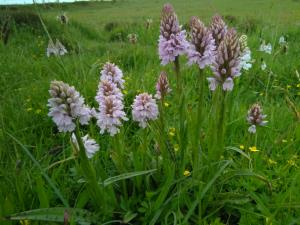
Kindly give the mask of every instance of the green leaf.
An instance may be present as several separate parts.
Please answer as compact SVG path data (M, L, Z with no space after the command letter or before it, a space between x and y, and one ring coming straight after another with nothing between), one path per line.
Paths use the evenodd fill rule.
M109 179L104 180L103 185L106 186L107 186L116 182L134 177L143 175L151 173L156 171L156 169L151 169L153 170L140 171L134 172L124 173L120 175L108 178Z
M201 192L200 195L198 195L197 199L193 202L191 206L184 219L184 220L183 224L187 224L188 220L192 215L194 211L200 200L204 197L207 192L215 182L217 179L222 173L227 166L233 162L231 161L225 161L225 164L218 170L210 181L209 181Z
M49 176L46 173L42 168L38 161L35 158L27 148L17 139L9 133L7 132L8 135L18 144L19 144L24 151L29 157L41 172L43 176L50 186L54 191L56 194L60 199L64 205L65 207L69 207L68 201L64 198L60 191L56 186Z
M66 214L68 217L68 221L73 221L77 223L82 225L86 225L99 222L99 219L97 215L86 210L82 209L67 208L61 207L56 207L54 208L49 208L37 209L23 212L10 215L6 217L6 219L13 220L33 220L38 221L59 222L64 222L65 216Z
M248 156L250 155L248 155L243 151L238 148L229 146L229 147L224 148L227 150L232 150L239 153L240 154L246 158L250 161L251 161L251 158Z

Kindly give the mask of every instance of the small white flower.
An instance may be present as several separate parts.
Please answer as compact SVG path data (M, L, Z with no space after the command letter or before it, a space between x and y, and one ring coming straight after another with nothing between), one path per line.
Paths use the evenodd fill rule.
M266 70L267 66L265 62L263 61L261 64L261 70L264 70L262 71Z
M96 152L99 151L99 146L94 139L89 138L88 134L83 137L81 137L85 150L86 154L89 159L93 157ZM72 133L72 135L71 139L73 144L74 144L78 151L79 151L79 146L76 137L74 133Z
M246 48L242 54L242 56L240 58L240 67L245 70L247 71L252 67L251 60L251 52L249 48Z
M46 52L47 57L49 57L53 54L55 56L60 56L58 55L62 56L68 53L68 52L64 45L57 39L56 38L56 42L55 45L51 39L50 39L48 43L48 46Z
M284 36L281 36L279 39L279 44L282 46L286 44L287 43Z
M271 43L269 43L266 45L264 40L260 46L259 51L266 52L264 53L271 54L272 52L272 47Z

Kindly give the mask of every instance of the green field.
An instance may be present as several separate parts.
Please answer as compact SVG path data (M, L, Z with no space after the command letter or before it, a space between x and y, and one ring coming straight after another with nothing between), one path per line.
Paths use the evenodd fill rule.
M9 32L7 44L0 40L0 224L64 224L64 215L70 217L65 224L193 224L292 225L300 224L300 63L300 0L175 0L170 2L174 7L180 23L188 32L190 16L197 16L208 26L214 13L222 15L228 27L235 27L239 35L246 34L252 55L252 68L234 80L234 89L226 94L225 102L224 141L220 137L215 113L219 108L216 95L208 87L208 82L204 78L201 125L197 119L199 96L199 69L196 65L188 66L186 56L180 56L182 94L178 94L176 88L177 83L172 63L162 67L158 55L158 44L161 9L166 2L159 0L119 0L111 2L79 2L71 4L53 4L34 6L0 6L0 27L3 34L4 21L8 20ZM80 126L79 135L89 134L101 147L92 160L84 161L81 154L76 155L70 141L71 133L61 133L48 115L47 102L50 96L48 91L52 80L61 80L76 88L89 106L99 108L95 100L101 68L108 61L117 64L123 72L125 81L124 96L125 111L129 120L124 122L119 134L114 137L101 133L94 118L88 126ZM172 91L160 107L161 117L142 130L132 119L131 106L136 95L143 92L154 94L157 79L162 70L167 72ZM248 133L247 110L255 103L260 103L268 121L266 126L257 128L256 134ZM49 39L59 39L68 50L68 54L58 57L45 55ZM258 51L262 40L272 44L272 55ZM69 24L62 24L55 18L64 11L69 19ZM128 43L128 34L137 34L137 44ZM222 153L216 158L209 156L213 148ZM284 49L278 42L282 35L288 43ZM207 67L201 75L207 77L212 76L212 71ZM148 18L154 20L149 29L144 26ZM195 157L199 146L200 160L195 162ZM18 213L34 209L42 209L36 212ZM267 64L266 70L261 69L262 62ZM250 147L255 147L260 151L250 151Z

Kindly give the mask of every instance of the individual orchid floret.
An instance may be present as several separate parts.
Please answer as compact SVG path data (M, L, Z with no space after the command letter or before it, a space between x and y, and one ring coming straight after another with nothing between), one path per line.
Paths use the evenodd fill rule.
M240 48L239 39L234 29L230 29L226 34L223 40L218 48L216 56L213 64L211 67L215 76L207 78L210 84L208 85L213 92L217 87L219 85L221 85L224 91L232 91L234 84L233 79L239 76L241 67L240 66L240 54L241 56Z
M104 98L100 98L99 107L99 112L97 115L97 125L98 125L100 129L100 133L102 134L106 131L112 136L113 136L119 132L120 128L122 125L122 120L127 121L126 115L124 111L124 106L122 100L113 95Z
M215 41L209 29L207 29L203 23L196 17L192 17L190 22L191 32L191 37L190 46L188 50L188 62L190 65L194 63L197 63L200 68L201 69L202 69L206 66L212 64L213 60L214 60L215 50L216 50Z
M159 57L163 66L171 62L175 61L177 56L185 54L187 49L189 45L186 39L186 31L181 29L177 17L173 8L169 3L163 6L161 22L159 41Z
M49 94L50 92L51 97L48 101L48 106L50 107L50 111L48 114L52 119L58 127L59 131L62 132L72 131L76 128L75 121L77 118L81 125L87 125L91 117L91 110L84 103L84 98L80 96L80 93L76 91L74 87L67 84L61 81L52 81L50 87Z
M81 137L85 150L87 157L90 159L95 155L98 150L99 152L99 146L94 139L92 139L87 135L83 136L85 137ZM74 133L72 133L72 135L71 140L73 145L77 152L78 150L79 152L79 147L78 142Z
M264 126L266 125L268 121L265 121L266 115L263 114L263 111L260 105L259 104L256 104L252 105L248 112L247 119L247 120L250 125L250 126L248 129L249 132L252 133L256 133L256 127L259 126Z
M165 96L170 92L171 92L171 89L169 88L169 84L168 80L167 75L163 70L160 74L159 78L156 85L156 93L155 98L158 99L164 99Z
M159 114L158 109L158 107L155 100L152 96L147 93L143 93L138 95L137 95L132 106L132 113L133 119L134 121L139 122L139 126L142 128L146 128L148 120L155 120L157 119Z
M259 48L259 51L266 52L264 53L271 54L272 52L272 47L271 43L265 44L265 41L263 40Z
M222 16L216 15L214 17L213 15L212 21L210 26L210 30L215 41L215 45L218 46L219 46L223 39L224 39L225 35L227 32L227 26L221 17Z
M101 73L101 77L100 78L101 80L105 80L110 81L116 84L118 87L119 88L123 89L124 87L123 73L122 72L119 68L119 67L112 63L108 62L103 66L103 67L100 73Z

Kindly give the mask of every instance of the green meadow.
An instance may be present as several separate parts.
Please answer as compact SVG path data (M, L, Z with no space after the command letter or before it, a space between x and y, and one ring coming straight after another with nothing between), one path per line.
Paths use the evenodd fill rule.
M222 123L217 123L220 106L215 93L210 90L206 78L212 76L212 70L207 67L200 75L198 65L188 65L186 56L179 56L182 93L178 94L176 77L173 64L161 65L158 52L161 13L165 0L118 0L110 2L80 2L72 3L0 7L0 153L0 224L33 224L150 224L259 225L300 225L300 20L300 0L170 0L182 26L189 34L190 26L189 21L192 16L197 16L209 27L212 16L217 13L222 16L228 27L234 27L239 35L247 34L252 66L249 70L242 70L241 76L234 79L234 88L226 94L223 102L226 106ZM100 150L88 161L79 142L79 154L71 143L71 132L60 132L49 116L48 100L51 80L59 80L75 87L85 99L86 104L92 107L99 108L95 98L103 65L108 61L116 64L123 71L125 83L123 92L125 111L129 121L124 121L119 133L112 138L107 132L102 135L94 117L87 126L77 125L77 134L81 136L87 134L99 144ZM136 95L146 92L154 96L156 83L161 71L166 71L172 90L159 106L160 116L143 130L132 118L131 107ZM254 103L260 104L268 122L265 126L258 126L255 135L248 132L247 112ZM50 39L59 40L69 52L65 55L47 57L46 50ZM201 107L201 118L197 119L199 104L199 76L204 76ZM262 40L272 45L272 54L259 51ZM62 24L56 17L64 13L68 18L68 24ZM128 34L137 34L137 42L133 44L128 41ZM278 42L282 35L287 43L282 47ZM218 150L218 157L210 157L212 150ZM152 19L151 26L146 27L146 19ZM266 70L261 68L265 62Z

